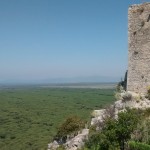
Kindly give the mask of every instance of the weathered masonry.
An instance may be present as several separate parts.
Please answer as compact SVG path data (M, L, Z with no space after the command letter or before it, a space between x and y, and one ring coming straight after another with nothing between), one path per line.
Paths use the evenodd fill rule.
M127 86L127 90L130 91L142 93L146 93L148 85L149 87L150 85L150 3L145 3L137 5L133 5L129 8L128 15L128 34L129 38L128 40L129 44L128 57L128 69Z

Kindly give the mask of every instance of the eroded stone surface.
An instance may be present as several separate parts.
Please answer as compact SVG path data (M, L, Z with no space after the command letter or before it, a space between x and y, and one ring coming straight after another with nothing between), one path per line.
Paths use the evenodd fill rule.
M66 150L76 150L82 148L84 146L85 140L87 140L88 139L89 129L83 129L81 134L79 134L72 139L70 140L65 144Z
M95 110L93 111L92 116L93 118L91 120L91 125L94 125L98 123L98 122L102 122L103 120L104 115L105 117L105 113L106 109L103 109L99 110Z
M126 110L126 108L131 108L132 110L132 108L144 110L148 108L150 108L150 100L146 99L144 95L141 95L133 92L127 91L129 92L124 92L119 95L123 96L127 93L130 93L132 96L133 97L129 100L123 100L121 97L121 100L116 101L111 107L115 108L113 109L115 110L111 112L113 113L114 113L114 118L116 118L117 120L118 114L118 113ZM92 117L91 124L92 126L95 125L99 124L97 123L101 123L103 122L105 117L107 117L108 113L110 113L110 112L106 112L107 110L105 109L100 110L102 111L99 110L99 112L100 112L102 113L95 113L97 114L93 119ZM98 112L98 111L98 110L94 110L97 112Z
M56 150L59 146L60 145L56 142L58 141L53 141L53 142L48 144L48 150Z
M129 93L133 96L132 97L131 99L124 100L121 98L122 99L117 101L112 105L110 105L110 107L105 109L95 110L93 111L92 116L93 117L91 121L91 126L94 126L95 124L97 130L101 130L101 128L97 126L104 123L103 122L105 119L105 117L111 117L111 116L115 118L116 120L118 117L118 113L126 110L126 108L133 108L145 110L145 109L150 108L150 100L146 99L144 95L141 95L130 91L126 92L125 91L119 95L123 96L127 93L128 95ZM83 147L86 140L88 139L89 129L83 129L81 133L80 133L76 136L68 140L67 142L62 145L64 145L66 150L75 150L79 149ZM48 145L48 150L56 150L59 146L59 144L55 141L49 144Z
M129 8L128 15L128 37L129 35L128 42L128 48L129 46L128 55L128 71L127 86L127 90L130 91L141 93L146 93L148 85L149 87L150 85L150 3L143 3L145 4L134 5Z
M75 150L79 149L83 147L85 142L88 138L89 133L89 129L83 129L81 133L80 133L76 136L75 137L70 139L65 143L63 144L66 150ZM59 146L60 145L56 142L58 141L53 141L53 142L48 144L48 150L56 150Z

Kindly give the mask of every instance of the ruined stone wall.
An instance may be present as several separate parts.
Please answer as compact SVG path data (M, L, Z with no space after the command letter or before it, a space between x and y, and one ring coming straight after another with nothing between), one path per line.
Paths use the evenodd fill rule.
M128 57L128 71L127 86L127 90L141 93L146 93L148 85L149 87L150 85L150 3L143 3L145 4L133 5L129 8L128 15L128 34L129 38L128 40L129 44Z

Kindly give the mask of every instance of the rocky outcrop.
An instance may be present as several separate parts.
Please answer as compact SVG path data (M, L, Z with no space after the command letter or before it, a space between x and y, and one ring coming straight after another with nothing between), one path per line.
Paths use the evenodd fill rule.
M86 140L88 139L89 129L84 129L83 128L82 133L79 134L70 140L65 143L67 144L64 144L64 145L66 149L67 150L75 150L79 149L83 147Z
M95 129L100 130L100 126L97 125L103 124L104 121L106 117L116 118L118 117L118 113L127 109L125 108L133 108L145 110L144 109L150 108L150 99L149 101L146 97L145 99L145 95L143 95L128 91L129 92L122 91L122 93L119 93L119 100L114 103L114 104L109 107L105 109L95 110L92 113L91 126L96 126L97 128ZM66 150L75 150L79 149L83 147L86 140L88 139L89 129L83 129L78 135L72 138L67 140L67 142L63 144ZM51 142L53 143L48 144L48 150L56 150L59 146L60 145L56 142L58 141Z
M103 109L99 110L94 110L92 114L93 118L91 120L91 125L94 125L98 123L98 122L102 122L104 117L105 117L105 115L106 109Z
M133 109L131 108L146 110L144 109L150 108L150 100L149 100L143 95L138 94L133 92L127 91L129 92L122 91L124 92L120 93L120 100L117 101L112 105L108 108L107 109L95 110L93 111L92 115L93 117L91 121L91 125L96 125L103 122L105 117L109 115L113 115L114 113L114 117L117 118L119 112L124 111L127 109L125 108L129 108ZM109 108L109 112L108 110Z
M59 146L60 145L56 142L58 141L53 141L53 142L48 144L48 150L56 150Z
M62 145L64 146L66 150L76 150L82 148L84 146L85 142L88 138L89 133L89 129L84 129L80 132L82 133L80 133L76 136L72 138L67 140L67 142ZM53 142L48 144L48 150L56 150L59 146L60 145L56 142L58 141L53 141Z

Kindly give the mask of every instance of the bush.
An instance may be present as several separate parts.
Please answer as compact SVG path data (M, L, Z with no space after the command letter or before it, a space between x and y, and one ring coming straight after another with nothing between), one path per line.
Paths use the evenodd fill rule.
M146 117L150 117L150 108L147 108L144 112L144 114Z
M125 143L129 140L131 139L131 135L133 131L134 131L137 126L139 119L138 121L139 117L137 115L138 112L135 110L129 110L131 109L127 110L127 112L122 112L118 114L118 119L116 125L116 132L117 140L120 146L120 150L124 150L125 147Z
M144 142L142 143L150 144L150 120L149 119L145 119L145 121L143 118L143 122L142 120L140 124L139 123L137 129L135 130L132 136L132 140L139 142Z
M61 145L55 150L65 150L65 147L62 145Z
M147 97L150 101L150 85L147 89L147 92L146 99Z
M96 133L90 136L89 141L87 141L85 145L86 145L86 147L90 150L109 150L107 149L111 150L115 150L113 149L118 147L116 143L117 142L115 142L108 140L107 134L106 136L103 132L99 132L97 133Z
M150 150L150 145L144 144L146 143L141 143L133 141L131 141L127 144L129 145L129 149L132 150Z
M126 71L125 76L123 82L121 78L121 80L118 84L116 89L118 92L122 92L120 91L125 90L126 92L127 86L127 75L128 71Z
M55 137L54 136L54 140L56 140L60 143L65 143L67 139L67 137L69 137L77 135L78 131L82 129L83 127L84 129L85 123L85 122L78 117L77 116L73 116L68 118L67 118L63 124L58 128L58 131Z
M139 117L137 117L137 111L128 109L127 112L122 112L118 114L118 119L107 118L104 123L105 123L104 126L101 131L97 132L98 133L93 134L89 137L89 141L86 144L86 145L89 149L93 149L94 148L97 150L113 150L117 149L124 150L127 142L128 141L131 139L131 134L136 127L138 122Z
M115 91L120 92L124 91L123 85L124 83L125 82L121 81L117 84L116 89L117 90Z
M121 100L122 99L121 94L120 92L115 92L115 99L117 100Z
M122 101L125 102L132 100L132 94L128 92L125 92L122 96Z

